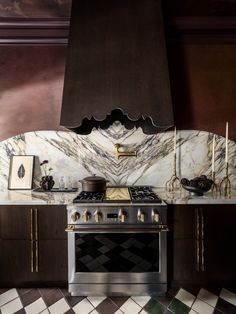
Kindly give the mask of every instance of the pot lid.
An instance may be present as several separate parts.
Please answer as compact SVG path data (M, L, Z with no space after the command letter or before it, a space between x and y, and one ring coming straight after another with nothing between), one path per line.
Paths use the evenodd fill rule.
M95 174L92 176L90 176L82 179L84 180L81 180L89 183L98 182L100 181L105 182L106 180L105 178L98 176L96 176Z

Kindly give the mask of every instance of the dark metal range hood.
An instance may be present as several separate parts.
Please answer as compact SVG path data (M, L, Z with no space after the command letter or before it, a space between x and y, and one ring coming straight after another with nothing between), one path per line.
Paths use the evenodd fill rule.
M167 60L161 6L161 0L73 0L72 6L69 39L64 86L61 116L61 124L79 134L89 134L94 127L106 128L116 120L121 121L128 129L141 126L145 133L150 134L165 130L173 125L173 116Z

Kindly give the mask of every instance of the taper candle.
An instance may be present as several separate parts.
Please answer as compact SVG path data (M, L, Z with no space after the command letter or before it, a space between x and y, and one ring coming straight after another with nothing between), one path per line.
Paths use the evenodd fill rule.
M226 122L226 135L225 150L225 162L228 163L228 122Z
M176 128L175 126L174 133L174 154L176 154Z
M215 133L213 137L212 148L212 173L216 172L215 171Z

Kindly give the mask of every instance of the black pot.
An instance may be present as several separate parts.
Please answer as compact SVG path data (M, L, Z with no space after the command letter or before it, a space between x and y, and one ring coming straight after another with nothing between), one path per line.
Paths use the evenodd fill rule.
M109 182L105 178L94 175L93 176L87 177L81 180L78 181L82 183L82 190L88 192L101 192L106 190L106 183Z

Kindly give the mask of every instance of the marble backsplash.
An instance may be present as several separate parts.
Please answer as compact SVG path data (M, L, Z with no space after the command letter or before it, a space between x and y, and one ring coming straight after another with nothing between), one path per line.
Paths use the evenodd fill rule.
M172 174L173 162L173 130L153 135L147 135L142 132L141 128L128 130L117 121L106 130L94 130L88 135L78 135L72 132L54 131L40 131L21 134L0 142L0 189L7 189L8 183L10 155L33 155L37 156L35 167L35 184L37 185L41 176L39 162L47 159L53 169L53 176L57 187L59 179L63 176L65 181L70 177L75 187L79 185L78 180L93 174L101 175L110 181L109 185L128 185L132 184L151 185L162 187ZM180 178L184 177L191 178L202 174L211 175L212 142L213 134L202 131L190 131L182 130L177 132L177 174ZM216 136L215 162L216 174L216 181L220 181L225 176L225 137ZM236 187L236 143L229 140L229 173L232 186ZM120 143L124 150L137 151L137 157L122 157L118 160L115 156L115 143Z

